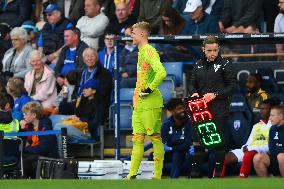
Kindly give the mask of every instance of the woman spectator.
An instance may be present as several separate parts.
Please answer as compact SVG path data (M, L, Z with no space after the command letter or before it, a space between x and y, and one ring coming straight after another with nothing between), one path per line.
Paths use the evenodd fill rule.
M24 87L24 83L22 79L18 78L10 78L7 83L6 87L7 91L8 94L11 95L14 101L14 105L12 111L12 115L13 119L18 119L16 120L21 121L23 118L23 114L22 109L24 105L32 100L27 94L27 93Z
M30 52L34 50L33 49L30 45L27 44L28 36L26 30L20 27L15 27L10 33L12 44L12 48L11 48L5 52L2 62L3 66L3 71L6 78L15 77L17 77L24 78L26 73L30 70L31 67L29 62L29 58Z
M176 35L187 34L188 32L186 22L174 8L170 7L168 8L166 8L162 13L162 23L160 29L160 34L163 35Z
M24 154L23 159L24 159L23 163L24 167L24 175L29 178L35 178L36 172L37 161L39 156L44 156L56 158L57 156L56 139L55 135L45 135L37 136L39 135L34 135L26 138L25 143ZM20 121L21 130L24 131L35 131L33 132L52 130L52 124L49 118L43 117L43 108L40 103L36 102L28 102L23 108L24 116L24 120Z
M48 108L53 107L57 95L56 86L56 80L54 74L54 72L46 65L45 64L45 59L40 51L36 50L31 52L30 57L30 63L32 67L32 70L27 73L25 77L25 81L24 85L26 90L27 90L29 96L30 96L35 100L40 101L43 107L44 108Z

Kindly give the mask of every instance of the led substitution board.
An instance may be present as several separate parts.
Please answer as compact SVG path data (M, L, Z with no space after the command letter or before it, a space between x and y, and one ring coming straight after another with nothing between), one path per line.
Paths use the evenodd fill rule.
M195 129L204 148L210 149L214 148L223 144L223 140L219 132L215 123L212 115L208 108L208 106L206 102L201 98L189 98L191 99L186 99L184 100L188 116L191 118L192 124L196 129Z

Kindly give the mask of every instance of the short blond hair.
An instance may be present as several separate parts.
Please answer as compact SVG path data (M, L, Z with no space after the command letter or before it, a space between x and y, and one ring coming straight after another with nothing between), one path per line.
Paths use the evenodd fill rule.
M42 118L44 114L43 113L43 109L42 105L39 102L35 101L31 101L33 102L29 102L23 106L25 107L22 108L22 110L24 113L28 113L29 112L34 113L36 114L36 118L38 119Z
M148 33L146 34L150 35L151 31L151 28L149 23L144 21L140 22L139 22L135 24L132 26L132 31L134 28L138 28L146 32Z

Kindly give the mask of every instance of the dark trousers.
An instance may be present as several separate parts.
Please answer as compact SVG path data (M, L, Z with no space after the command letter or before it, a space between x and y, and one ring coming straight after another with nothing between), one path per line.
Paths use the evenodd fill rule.
M170 173L170 178L178 178L181 174L181 172L184 172L189 176L191 170L192 160L192 155L187 154L186 152L181 152L178 151L174 152L169 152L165 153L164 162L164 166L163 171L171 172Z
M23 154L23 162L24 176L27 178L36 178L36 172L37 164L39 156L40 155L30 154Z

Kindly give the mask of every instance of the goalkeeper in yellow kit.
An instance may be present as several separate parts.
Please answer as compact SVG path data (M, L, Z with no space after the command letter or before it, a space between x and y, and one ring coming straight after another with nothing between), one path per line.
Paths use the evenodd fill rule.
M164 158L164 149L160 134L161 128L161 118L163 103L163 99L158 87L166 76L166 72L160 60L160 58L156 50L152 46L148 44L148 37L150 34L150 25L146 22L138 22L132 26L132 33L133 43L138 45L139 50L138 55L137 76L137 80L133 98L133 105L134 109L132 117L133 137L132 139L133 143L133 148L131 158L130 172L127 176L128 179L132 179L136 177L144 152L144 143L145 135L149 136L153 144L154 152L154 177L152 178L160 179L162 175L163 162Z

